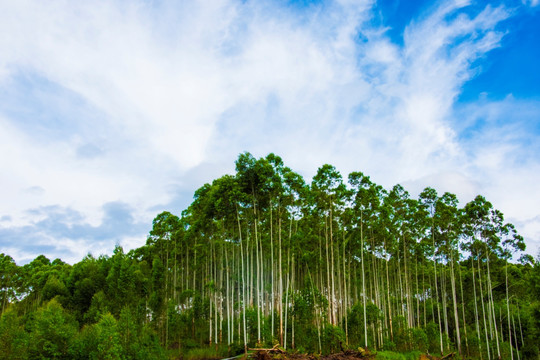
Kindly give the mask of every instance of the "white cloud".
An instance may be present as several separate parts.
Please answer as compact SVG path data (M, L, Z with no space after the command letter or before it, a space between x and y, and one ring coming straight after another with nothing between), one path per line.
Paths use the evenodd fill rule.
M540 2L539 0L522 0L522 3L529 6L534 7L538 6L538 5Z
M22 1L0 4L0 90L11 89L21 75L46 80L49 86L36 81L31 88L43 86L47 101L57 105L32 113L54 119L57 111L64 111L58 129L74 126L54 137L41 135L31 125L22 126L19 119L25 106L34 107L32 96L16 95L17 111L5 112L0 116L0 151L11 156L0 158L0 165L10 176L0 177L0 216L10 216L10 221L0 223L2 227L25 226L41 219L25 210L52 204L75 209L84 217L79 221L97 227L106 218L105 203L119 201L129 204L137 221L149 222L156 208L168 203L187 203L192 195L179 199L175 191L191 194L201 183L232 171L237 153L248 150L260 157L272 151L282 156L287 164L309 178L323 162L335 164L344 174L359 169L387 187L401 181L414 190L430 185L457 193L466 202L477 189L517 219L530 218L540 195L526 195L538 170L538 159L531 155L527 166L516 161L516 154L522 154L523 124L499 126L500 115L522 105L506 101L505 112L488 102L462 110L455 103L464 83L478 73L475 62L500 43L503 34L494 27L511 15L506 9L488 7L471 16L461 10L469 4L463 1L446 2L421 17L405 29L403 47L392 42L384 29L370 24L372 1L344 1L298 9L279 7L276 3L227 1L175 3L103 3ZM494 119L488 133L477 142L461 138L464 132L473 131L480 118ZM521 213L513 199L523 196L532 199ZM120 240L123 245L139 244L134 233ZM68 105L58 105L63 97ZM520 187L509 192L509 185ZM531 112L537 114L533 103Z

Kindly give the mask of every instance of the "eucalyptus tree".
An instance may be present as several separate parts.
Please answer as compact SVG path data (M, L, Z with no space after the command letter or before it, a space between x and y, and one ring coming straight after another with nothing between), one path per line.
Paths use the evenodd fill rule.
M219 237L216 220L215 196L216 188L209 184L205 184L194 192L194 200L190 206L183 212L183 222L187 224L184 236L188 244L191 251L189 255L188 276L187 282L192 293L192 299L193 305L191 310L192 322L192 332L194 336L197 327L196 324L200 319L200 314L207 303L204 316L208 321L207 325L208 333L208 341L212 344L213 322L212 324L213 312L212 302L215 301L215 294L217 290L214 273L215 260L213 254L216 238Z
M247 347L245 312L246 294L246 285L244 280L245 274L244 263L244 245L242 241L241 210L240 204L245 201L240 191L236 177L230 175L226 175L213 181L212 204L214 211L212 220L207 220L216 222L218 234L216 241L221 248L222 252L220 256L225 258L218 261L221 265L220 286L220 293L225 292L225 302L227 321L227 330L228 344L233 343L234 333L233 327L234 323L234 289L238 287L238 291L242 296L242 313L243 320L238 322L243 324L244 342L244 346ZM235 265L234 260L238 256L243 264L241 266L239 260ZM223 313L223 306L219 304L219 311ZM219 316L222 320L223 315Z
M276 230L278 245L278 251L277 255L278 259L277 266L278 279L277 284L277 301L274 301L276 295L272 294L272 303L276 303L279 320L279 325L278 332L280 344L284 345L283 314L283 275L285 270L283 263L283 238L286 237L290 245L292 234L292 223L299 220L302 216L302 211L305 207L307 192L306 184L301 176L285 166L282 159L274 154L269 154L265 159L272 168L268 185L270 196L270 229L271 257L272 270L271 285L272 293L274 290L274 259L273 261L274 253L273 247L274 239L274 223L277 222ZM274 324L273 322L274 316L272 311L272 333L273 335ZM288 220L289 226L282 227ZM275 217L274 214L273 208L276 208Z
M364 253L365 248L364 241L364 224L367 223L369 227L375 220L378 215L380 204L379 188L372 182L369 177L360 172L354 172L349 175L349 183L352 187L353 191L353 196L352 203L355 219L355 225L359 224L360 254L362 273L362 290L363 312L364 334L364 346L368 346L367 320L366 289L365 264ZM356 233L358 230L358 226L355 226Z
M397 294L396 286L392 287L392 284L390 276L390 267L396 267L398 246L395 237L394 220L395 216L394 209L389 198L389 192L384 190L381 194L381 205L380 209L377 229L379 235L382 239L383 244L381 253L385 261L386 273L386 305L385 309L390 335L390 339L394 342L394 317L398 315L399 309L399 304L395 310L392 305L397 302L396 298Z
M237 176L224 175L215 184L219 186L220 194L216 201L216 205L224 221L225 227L227 232L226 237L227 241L231 246L233 251L231 255L233 264L236 257L236 270L237 278L236 285L238 292L238 301L241 305L241 309L238 322L239 328L238 335L242 334L243 343L245 352L247 352L248 339L246 314L248 299L248 285L247 281L248 261L247 246L246 242L249 230L243 228L242 223L247 221L244 217L244 211L243 204L250 202L248 196L241 190ZM229 291L230 297L228 301L231 315L234 309L233 303L234 303L233 283L230 287ZM229 321L228 326L230 331L234 333L232 328L234 324ZM240 332L240 322L242 325L242 332ZM245 231L246 236L242 236Z
M346 191L346 187L342 180L341 174L331 165L326 164L319 168L311 183L311 191L316 208L324 218L325 228L325 233L327 272L327 282L326 286L329 303L329 316L330 323L335 326L338 324L337 313L337 303L335 285L335 279L334 232L334 218L337 212L344 203Z
M440 239L440 249L441 253L445 258L445 263L450 265L450 272L451 288L456 342L459 354L462 355L458 307L455 273L455 266L459 259L459 241L461 228L459 222L459 218L458 201L457 197L453 194L446 192L435 202L435 220L437 231L437 235ZM446 312L446 308L443 310Z
M270 236L270 296L270 300L271 332L271 337L274 338L274 327L275 316L274 311L277 303L278 313L278 318L281 313L281 297L276 301L275 271L274 250L274 217L276 217L278 222L277 231L279 243L278 248L279 254L281 254L281 215L284 189L283 188L283 173L285 170L283 160L271 152L265 159L272 168L272 172L269 179L269 210L270 214L268 223L269 227L268 231ZM281 257L276 271L279 275L281 284ZM282 331L280 326L279 334L281 340ZM276 216L274 216L274 205L276 208Z
M419 198L420 203L427 209L431 226L430 234L432 245L433 266L435 290L435 301L437 305L437 317L439 330L440 348L441 356L444 352L443 343L443 336L441 315L439 297L439 292L437 266L439 253L436 244L435 231L435 208L438 198L437 192L432 188L428 187L420 193Z
M467 235L467 241L463 244L463 248L471 253L471 258L476 260L478 273L478 281L480 292L480 297L482 308L482 313L487 354L489 360L491 357L490 340L495 338L496 344L497 355L500 359L500 351L495 312L493 308L493 297L490 272L490 257L498 252L500 247L500 240L496 235L496 227L494 223L499 215L495 212L491 203L487 201L484 197L479 195L472 201L466 204L463 210L466 221L464 224L464 231ZM486 270L486 274L483 276L481 264L485 264ZM487 289L484 296L484 288ZM471 262L473 266L475 262Z
M274 168L268 159L262 158L257 160L250 154L246 152L240 155L236 163L236 175L241 191L250 198L250 203L243 204L252 209L253 234L254 240L255 266L254 281L257 297L257 339L260 344L261 340L261 311L264 311L265 305L263 291L264 268L263 259L263 240L262 236L259 232L260 223L265 214L264 213L271 205L272 186L274 185L277 178L275 174ZM277 157L269 156L274 165L280 167L280 162Z
M17 274L18 267L12 257L1 252L0 257L0 296L1 310L0 315L4 312L7 306L15 297L16 293L16 289L15 282Z
M420 301L422 298L425 305L425 297L424 284L422 284L422 290L420 290L419 267L422 272L422 283L424 282L425 276L425 270L421 267L425 262L425 240L426 234L430 226L426 221L426 211L422 204L417 200L411 198L407 202L408 213L407 230L410 240L407 247L412 261L414 265L414 280L411 279L411 284L414 284L414 289L411 288L411 292L413 292L412 301L416 300L416 312L412 303L411 306L411 316L413 321L412 326L419 328L421 323L420 306Z
M176 247L172 243L173 236L180 227L180 219L166 210L157 216L153 221L153 227L147 240L147 244L157 249L158 253L152 264L157 267L153 273L154 291L151 296L154 311L158 313L153 314L158 317L164 317L164 321L159 322L160 326L164 322L163 336L166 344L168 343L169 318L165 311L168 307L169 301L171 300L170 281L169 277L171 273L170 258L171 249ZM160 271L164 271L164 278L162 281ZM163 280L164 289L160 288ZM159 265L157 259L161 262Z
M503 250L501 254L502 257L505 261L505 292L506 298L507 318L508 334L511 358L513 360L514 358L514 352L512 346L511 316L510 311L509 295L508 276L508 266L509 268L508 260L512 258L513 253L517 251L525 251L525 245L523 237L518 234L513 224L508 223L498 227L498 235L501 239L504 238L502 241ZM503 220L502 212L499 218L502 223ZM517 349L517 340L514 336L514 340ZM518 356L519 358L519 351Z
M395 185L388 193L384 200L384 207L386 211L387 250L396 268L395 291L395 295L397 299L396 306L396 313L404 317L407 321L407 328L412 327L411 314L411 298L409 288L409 277L407 259L408 248L407 247L409 212L408 204L409 200L409 195L401 185ZM400 269L403 265L403 271Z

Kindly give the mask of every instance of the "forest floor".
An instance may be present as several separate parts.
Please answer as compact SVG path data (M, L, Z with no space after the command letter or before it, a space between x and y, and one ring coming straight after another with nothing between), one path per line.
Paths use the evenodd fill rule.
M280 359L287 360L344 360L367 359L375 359L376 355L368 351L360 352L347 350L343 352L322 356L309 355L303 354L291 354L284 352L258 351L253 354L253 359L258 360L276 360Z
M404 354L384 351L380 353L370 351L359 347L358 351L350 350L345 350L341 352L327 355L321 355L294 353L290 353L276 346L274 348L268 349L249 349L248 354L243 354L223 360L248 360L252 359L257 360L349 360L368 359L373 360L404 359L427 360L451 360L455 358L456 353L450 353L444 356L439 357L417 351Z
M249 359L262 360L338 360L376 359L379 358L376 352L371 352L368 350L354 351L350 350L346 350L342 352L323 356L303 354L292 354L282 351L279 349L272 349L268 350L260 350L250 355ZM419 360L449 360L454 358L455 354L454 352L442 357L438 357L427 354L419 354ZM387 360L387 357L383 358Z

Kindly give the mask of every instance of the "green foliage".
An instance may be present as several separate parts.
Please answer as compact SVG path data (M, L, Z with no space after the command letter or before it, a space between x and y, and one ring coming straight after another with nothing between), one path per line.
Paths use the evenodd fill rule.
M395 352L396 350L396 345L394 342L387 338L385 338L383 342L383 350L386 351L391 352Z
M95 325L85 325L72 340L70 345L69 352L71 358L79 360L93 359L97 359L97 351L99 343L98 331Z
M108 312L108 299L103 291L99 291L93 295L88 311L84 315L84 320L88 323L94 323L98 321L102 314Z
M152 290L149 302L149 306L153 313L156 318L163 312L165 304L164 301L164 290L165 270L163 265L160 259L154 258L152 265L152 275L151 282Z
M322 340L322 353L326 354L339 352L345 343L345 333L340 327L327 324L324 329Z
M31 330L31 340L29 346L29 353L32 358L66 359L70 358L68 350L69 350L70 341L74 338L78 331L78 325L74 318L64 310L57 300L53 299L36 311L35 316L30 326Z
M1 315L0 322L0 359L25 359L27 355L27 351L29 339L28 333L24 330L21 319L17 315L13 309L9 308Z
M427 342L428 352L431 353L435 354L440 352L440 335L438 326L435 322L431 321L433 322L428 323L425 329L425 331L427 338Z
M522 349L523 359L538 359L540 352L539 348L537 344L531 341L526 343L524 347Z
M355 345L365 347L366 345L368 346L371 344L364 344L364 307L362 303L355 303L349 311L348 316L348 324L349 342ZM368 303L366 307L366 317L367 325L370 326L382 318L382 314L380 310L376 305L372 303ZM369 342L370 337L368 337Z
M411 350L417 350L425 353L428 350L429 344L428 338L426 333L423 329L419 328L411 328L413 329L409 329L410 337Z
M468 344L468 354L473 358L478 358L480 357L481 349L481 345L478 339L478 336L475 330L469 329L468 332L467 338L464 337L462 342L462 346L465 346L465 344Z
M102 315L100 321L95 325L98 340L97 353L97 358L106 360L121 359L123 358L123 353L116 319L109 313Z
M394 341L396 345L396 349L401 352L409 350L411 341L410 340L410 333L406 323L406 319L402 316L397 316L394 320Z
M56 297L59 302L63 304L66 304L68 300L69 294L68 290L66 286L63 281L59 280L56 275L52 274L54 275L49 276L41 292L43 301L48 301Z
M147 359L166 359L166 354L164 349L161 345L158 337L154 330L147 325L143 325L139 330L138 335L128 350L124 349L126 357L130 358L131 355L133 359L138 359L142 360Z
M529 309L530 313L528 314L524 314L526 318L525 326L527 330L527 335L525 339L525 343L522 350L524 359L537 359L540 354L538 340L540 337L540 301L536 300ZM537 266L538 264L538 259L537 260Z
M421 352L419 351L404 352L398 353L391 351L379 351L381 352L377 352L376 359L387 360L416 360L420 358Z
M11 256L0 253L0 297L1 311L3 312L7 304L11 302L15 298L16 293L17 282L16 284L18 268L15 262Z

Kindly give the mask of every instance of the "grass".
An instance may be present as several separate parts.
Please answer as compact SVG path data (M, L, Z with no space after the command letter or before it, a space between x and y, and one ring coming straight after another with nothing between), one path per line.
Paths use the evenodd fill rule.
M377 354L376 359L385 360L418 360L422 352L418 351L407 352L405 353L401 353L390 351L379 351L381 352L377 352Z
M234 348L230 349L224 345L220 345L219 347L211 346L212 347L193 348L185 349L181 354L181 359L186 360L211 360L222 359L235 356L241 352Z
M215 359L219 359L223 358L222 354L218 353L215 348L211 347L212 348L201 348L191 349L185 354L183 358L187 360L202 360L206 359L210 360Z

